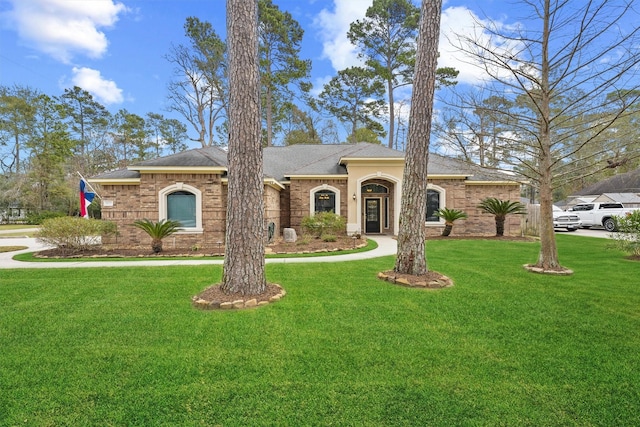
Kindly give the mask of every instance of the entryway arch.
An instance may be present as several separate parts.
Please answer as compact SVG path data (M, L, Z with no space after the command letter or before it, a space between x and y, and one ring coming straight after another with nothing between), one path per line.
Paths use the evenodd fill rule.
M361 230L366 234L397 234L397 214L399 211L399 181L393 177L379 174L362 177L358 182L358 216Z

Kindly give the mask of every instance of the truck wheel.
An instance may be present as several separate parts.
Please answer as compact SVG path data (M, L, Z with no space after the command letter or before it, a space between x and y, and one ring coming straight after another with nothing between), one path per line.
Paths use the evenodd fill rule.
M612 218L608 218L604 220L603 225L606 230L610 232L616 231L616 226L615 222Z

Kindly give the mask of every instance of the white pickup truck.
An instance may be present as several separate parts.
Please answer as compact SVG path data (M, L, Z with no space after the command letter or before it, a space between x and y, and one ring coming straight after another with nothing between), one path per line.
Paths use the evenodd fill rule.
M603 226L608 232L616 231L616 224L613 218L615 216L624 216L628 213L632 212L632 209L627 209L620 203L602 203L592 202L590 203L580 203L567 210L578 215L582 223L582 228L590 228L593 226Z

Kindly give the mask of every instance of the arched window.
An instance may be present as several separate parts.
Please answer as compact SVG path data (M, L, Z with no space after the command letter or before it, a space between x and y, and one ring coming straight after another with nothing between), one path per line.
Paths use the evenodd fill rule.
M314 213L323 212L336 212L335 206L336 202L336 196L334 192L330 190L320 190L315 193L314 198Z
M196 195L187 191L176 191L167 195L167 219L171 220L180 221L182 228L191 228L196 227Z
M311 189L309 193L309 215L313 215L318 212L334 212L336 215L340 215L340 190L337 188L327 184L323 184Z
M187 184L179 182L164 188L159 191L159 218L179 221L181 224L181 232L192 233L199 233L203 231L202 226L202 194L200 190Z
M388 188L385 186L378 184L365 184L367 185L363 185L361 190L363 194L378 193L383 193L385 194L389 192Z
M445 198L445 189L429 184L427 191L426 212L426 216L425 221L429 224L438 224L442 222L441 218L435 215L436 211L444 207L446 199Z

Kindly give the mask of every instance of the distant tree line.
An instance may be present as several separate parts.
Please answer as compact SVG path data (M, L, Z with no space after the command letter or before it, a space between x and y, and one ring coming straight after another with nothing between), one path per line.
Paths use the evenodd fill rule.
M15 205L34 211L57 211L73 214L77 208L77 171L87 176L124 167L132 163L184 150L191 142L200 146L227 145L229 86L227 45L210 23L190 16L184 24L186 43L173 45L165 57L174 67L167 89L167 112L180 119L168 118L156 112L149 112L144 117L123 109L112 113L82 87L67 88L61 96L46 95L34 88L18 86L0 87L0 213ZM379 143L388 136L386 143L389 147L403 149L404 142L395 129L407 127L406 119L394 113L409 99L397 100L393 92L412 83L419 15L419 10L408 0L374 0L364 19L353 22L348 34L365 65L341 70L324 87L317 97L310 96L311 60L299 58L304 31L290 13L281 10L269 0L258 0L258 33L262 131L263 145L338 143L360 141ZM455 84L457 71L447 68L438 70L438 87Z

